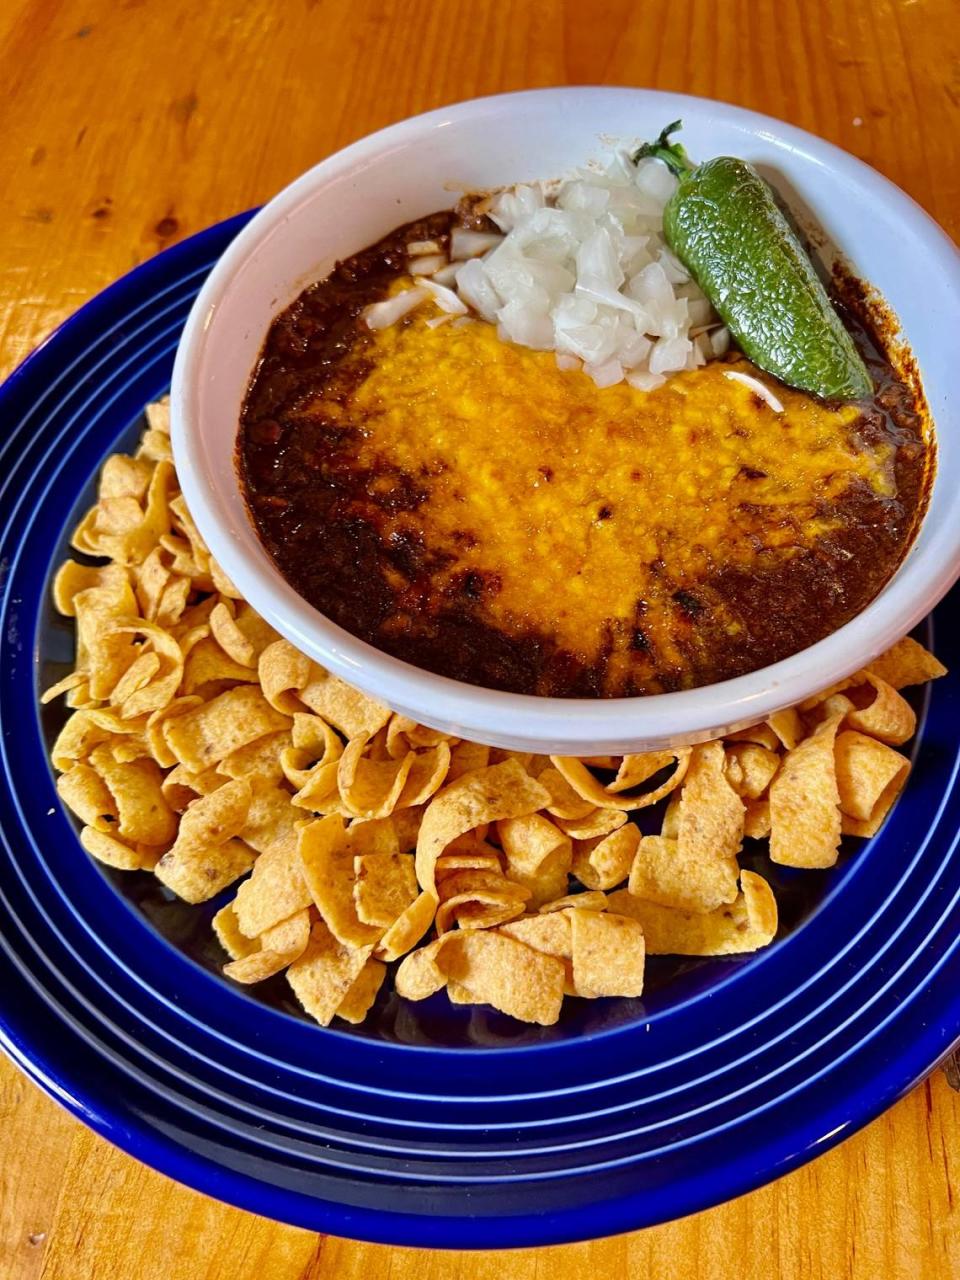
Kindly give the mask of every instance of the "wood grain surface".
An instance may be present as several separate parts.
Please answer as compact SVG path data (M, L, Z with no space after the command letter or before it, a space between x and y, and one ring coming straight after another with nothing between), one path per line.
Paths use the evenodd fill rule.
M331 150L410 113L478 94L559 83L629 84L688 91L739 103L797 123L861 156L906 189L956 237L960 236L960 10L953 0L392 0L0 0L0 371L7 372L83 301L130 267L183 236L264 199ZM284 1227L218 1204L153 1173L94 1136L3 1061L0 1065L0 1278L160 1280L440 1280L640 1277L690 1279L960 1277L960 1101L939 1072L875 1124L816 1162L761 1191L699 1216L641 1233L581 1246L505 1254L432 1253L367 1246Z

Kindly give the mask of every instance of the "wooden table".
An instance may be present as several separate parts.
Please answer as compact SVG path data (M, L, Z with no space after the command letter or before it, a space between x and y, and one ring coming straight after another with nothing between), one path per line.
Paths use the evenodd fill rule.
M328 152L402 116L475 94L567 82L654 86L712 96L772 113L835 141L888 174L960 238L960 21L952 0L397 0L5 0L0 7L0 367L5 373L84 300L139 261L217 219L261 201ZM149 1171L84 1129L4 1062L0 1066L0 1275L4 1277L243 1280L481 1277L738 1277L924 1277L960 1276L960 1101L939 1072L881 1120L814 1164L731 1205L658 1229L587 1245L505 1255L442 1254L386 1249L312 1235L226 1208Z

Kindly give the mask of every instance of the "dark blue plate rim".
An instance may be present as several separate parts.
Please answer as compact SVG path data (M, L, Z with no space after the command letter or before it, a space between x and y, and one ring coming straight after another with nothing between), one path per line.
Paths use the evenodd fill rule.
M556 1214L521 1214L491 1222L476 1218L427 1220L421 1215L359 1209L302 1195L291 1188L279 1190L219 1165L140 1122L135 1113L120 1114L116 1099L103 1098L95 1089L78 1090L52 1061L44 1063L31 1048L31 1035L6 1008L0 1031L0 1046L37 1085L89 1127L122 1150L186 1186L249 1211L308 1229L382 1244L443 1249L501 1249L563 1244L615 1235L700 1212L754 1190L798 1168L852 1136L921 1082L960 1036L960 1010L938 1029L927 1023L923 1036L910 1040L911 1049L874 1076L871 1099L852 1108L846 1097L820 1112L815 1121L794 1132L788 1144L779 1139L734 1158L725 1168L722 1184L715 1169L701 1172L677 1187L642 1193L647 1202L640 1220L635 1195Z

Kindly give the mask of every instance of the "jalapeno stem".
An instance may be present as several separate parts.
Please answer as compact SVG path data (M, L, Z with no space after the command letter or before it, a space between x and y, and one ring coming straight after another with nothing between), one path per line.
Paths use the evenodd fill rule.
M643 144L633 156L633 162L637 163L642 158L651 157L661 160L678 178L698 167L690 160L681 144L669 142L670 135L682 128L682 120L677 120L663 129L656 141Z

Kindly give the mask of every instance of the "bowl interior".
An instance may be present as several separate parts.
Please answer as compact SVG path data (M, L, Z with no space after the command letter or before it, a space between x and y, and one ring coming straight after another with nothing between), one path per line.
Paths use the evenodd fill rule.
M928 612L957 576L960 512L947 498L960 482L960 416L956 366L948 336L960 303L960 268L954 247L914 202L865 165L809 135L746 111L698 99L638 90L569 89L518 94L466 103L405 122L339 152L297 181L259 214L224 255L194 307L177 359L173 389L174 447L187 500L212 550L249 601L289 639L324 665L423 723L502 746L573 753L637 750L694 741L753 721L854 670L902 635ZM896 313L919 364L939 439L939 469L927 518L904 564L872 606L833 635L781 663L719 685L644 699L578 700L544 699L482 690L421 671L382 653L331 624L286 584L262 547L245 511L232 463L239 413L247 383L272 316L335 263L406 221L453 204L461 192L558 175L657 133L665 122L680 117L690 155L737 154L759 165L804 221L821 227L829 256L836 252L877 289Z

